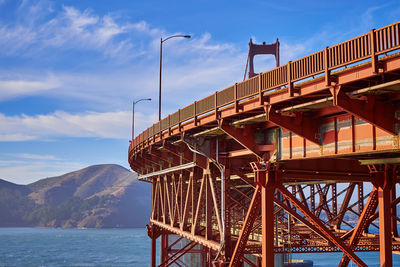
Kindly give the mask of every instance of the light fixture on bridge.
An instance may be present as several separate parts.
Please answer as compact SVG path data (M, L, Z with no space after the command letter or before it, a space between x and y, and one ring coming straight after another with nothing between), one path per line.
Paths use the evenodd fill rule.
M150 101L153 99L149 98L144 98L146 99L140 99L136 101L133 101L132 108L132 143L134 139L134 117L135 105L140 102L143 101Z
M191 36L189 35L174 35L170 36L165 38L166 39L160 38L160 63L159 80L159 122L161 119L161 93L162 75L162 44L166 41L172 38L180 37L183 38L191 38Z

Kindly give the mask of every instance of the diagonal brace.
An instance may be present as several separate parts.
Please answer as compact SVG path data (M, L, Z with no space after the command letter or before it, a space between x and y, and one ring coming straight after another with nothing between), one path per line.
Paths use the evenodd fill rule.
M231 259L229 266L230 267L240 266L247 242L253 226L255 219L256 219L261 207L261 186L257 185L252 198L247 214L238 239Z
M368 220L372 214L375 210L378 204L378 191L376 187L374 187L369 197L366 205L359 219L357 224L352 233L352 235L349 242L350 249L354 250L354 249L357 245L360 239L362 234L365 230L365 229L368 225ZM339 264L339 267L343 267L347 266L350 260L346 255L343 255L343 256Z
M323 223L314 215L306 209L303 204L292 195L286 188L281 185L280 184L277 188L284 198L291 202L295 206L318 230L322 232L327 239L341 250L354 262L359 266L367 266L358 256L339 239L329 231Z

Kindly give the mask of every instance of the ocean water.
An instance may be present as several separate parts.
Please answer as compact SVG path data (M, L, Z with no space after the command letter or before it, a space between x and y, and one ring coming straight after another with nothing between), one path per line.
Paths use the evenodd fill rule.
M150 254L150 243L145 228L127 229L64 229L42 228L0 228L0 266L34 267L37 266L50 267L73 266L91 267L94 266L149 266ZM292 259L305 259L314 260L314 267L332 267L337 266L343 253L329 253L327 254L293 254ZM379 253L375 252L364 252L358 254L360 258L364 260L367 265L372 267L379 266ZM400 266L400 255L393 255L394 262L393 266Z
M0 266L33 267L37 266L50 267L73 266L91 267L94 266L116 266L120 267L129 266L149 266L150 254L150 243L145 228L121 229L65 229L43 228L0 228Z

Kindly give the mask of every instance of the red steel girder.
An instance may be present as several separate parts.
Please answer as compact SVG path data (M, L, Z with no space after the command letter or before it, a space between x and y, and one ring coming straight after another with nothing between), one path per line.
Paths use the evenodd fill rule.
M335 222L335 228L340 229L341 225L343 221L344 216L347 209L350 201L353 194L356 183L350 183L349 187L348 188L339 212L338 215L338 216Z
M151 238L151 260L150 265L151 267L155 267L156 265L156 238L152 237Z
M322 189L320 184L316 184L316 187L320 197L319 206L317 207L316 214L317 217L320 217L320 213L321 213L323 209L325 211L327 216L328 216L328 220L332 219L332 215L329 209L328 204L326 199L326 195L329 189L330 184L326 184Z
M196 198L197 203L195 211L194 219L191 223L191 233L194 234L196 233L196 229L199 223L199 218L201 210L201 209L205 208L203 204L204 203L206 203L207 206L207 202L212 200L205 198L206 196L205 192L207 189L205 188L208 188L207 182L208 174L206 173L204 173L202 178L201 180L200 191L199 189L197 200ZM203 195L205 199L203 202Z
M198 244L200 244L210 248L216 251L220 248L220 244L217 242L213 240L206 240L203 236L199 235L194 235L188 231L182 230L178 229L180 228L170 226L169 224L165 224L159 221L151 219L151 223L156 225L174 234L180 235L181 236L192 241L194 241Z
M350 98L346 93L342 91L341 87L337 88L331 88L331 91L334 97L334 104L338 106L347 112L370 123L378 128L383 130L391 134L396 135L395 124L396 123L395 116L395 108L389 103L384 103L380 101L376 100L376 96L368 95L366 101L355 99Z
M255 143L254 138L255 131L253 127L249 125L244 125L244 128L236 128L230 125L229 125L228 121L224 120L218 120L219 128L239 143L245 148L250 151L259 158L262 159L263 155L263 152L271 152L275 149L275 145L260 145Z
M275 197L274 200L274 201L277 205L283 209L289 214L301 222L309 228L309 229L317 234L323 238L325 238L324 233L317 228L310 222L303 217L298 213L296 212L294 208L292 208L287 202L285 205L284 201L282 201Z
M336 246L340 248L349 258L359 266L367 266L362 260L339 239L334 235L332 234L330 230L325 227L323 223L303 206L301 202L294 197L286 188L281 185L280 184L277 188L281 194L297 208L317 229L323 233L326 238Z
M189 241L185 246L180 249L175 253L162 262L159 266L162 267L167 267L173 264L174 263L185 254L188 252L197 245L194 241Z
M392 252L392 234L391 227L392 229L391 210L391 189L394 185L395 180L394 177L397 177L396 168L391 165L387 164L386 163L384 173L381 177L381 181L379 181L378 188L379 214L379 229L380 251L380 264L384 267L388 267L393 265Z
M377 212L371 216L368 220L368 224L372 223L375 220L379 217L379 212ZM400 197L396 198L391 204L392 211L394 209L396 209L396 206L399 202L400 204Z
M164 156L160 151L155 149L153 145L149 146L148 153L149 154L153 157L151 158L158 160L158 162L163 162L164 167L165 166L169 166L170 165L170 161L166 156L164 152ZM174 162L177 164L179 164L179 162Z
M245 257L243 255L242 259L243 257L243 261L244 261L251 267L257 267L257 265L253 263L253 262L249 260Z
M274 197L274 188L271 183L272 177L265 178L267 179L266 186L261 188L261 195L262 229L262 267L274 266L274 217L275 219L274 212L274 205L273 201ZM269 176L274 176L274 172L265 174ZM275 230L278 231L278 229Z
M364 209L361 215L355 228L354 228L351 236L349 242L350 249L354 250L358 243L363 233L368 225L368 219L374 212L377 206L378 202L378 191L376 187L374 187L371 193ZM347 266L350 260L346 255L343 255L343 256L339 264L339 267L343 267Z
M308 206L308 204L303 190L302 185L297 185L297 190L300 196L300 198L304 206L308 209L309 209Z
M153 154L149 154L145 152L140 156L146 161L150 163L150 165L156 165L163 169L168 167L167 163L161 160L160 160L152 155Z
M306 178L308 174L312 178L313 176L317 180L335 180L334 177L337 176L339 181L363 181L370 182L373 180L370 175L368 167L364 165L360 165L359 161L356 159L325 158L324 158L309 159L294 159L283 161L277 163L277 172L283 178L290 177L297 178L295 177ZM344 178L348 176L348 180Z
M267 105L269 106L265 106L266 118L267 121L270 121L277 125L294 133L297 135L302 137L315 144L319 145L319 132L318 125L315 120L316 119L301 112L296 113L291 116L285 116L280 114L272 105Z
M163 149L181 158L182 158L183 161L190 162L194 161L199 168L205 169L207 168L207 164L206 159L204 156L197 154L194 157L194 152L190 151L187 147L186 144L182 144L178 146L173 145L169 143L165 140L163 140L162 149Z
M229 267L233 267L240 266L247 242L253 226L254 222L257 217L261 207L261 188L258 184L255 190L248 210L240 234L233 252Z
M189 213L189 209L191 209L191 219L192 223L194 221L195 211L195 203L198 196L198 183L197 181L202 178L201 177L202 173L199 172L202 169L194 168L192 172L190 172L190 174L186 192L186 197L180 201L183 209L181 213L182 218L180 222L180 229L183 230L187 227L188 223ZM183 193L182 196L183 198Z

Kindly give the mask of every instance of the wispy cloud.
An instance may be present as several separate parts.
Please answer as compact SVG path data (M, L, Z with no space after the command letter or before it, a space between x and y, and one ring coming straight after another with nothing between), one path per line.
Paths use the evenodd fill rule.
M38 5L30 5L28 9L24 7L21 12L29 14L27 19L15 24L0 24L0 33L2 37L0 40L0 47L3 48L1 53L8 55L24 55L35 56L32 53L48 48L55 48L65 50L73 49L84 50L92 50L97 51L111 57L123 54L122 56L135 55L129 34L133 31L149 31L148 34L151 34L151 30L141 21L136 24L126 23L117 23L111 15L97 16L89 9L81 11L71 6L63 6L61 12L55 12L50 8L37 8ZM29 5L25 3L21 6Z
M53 155L45 155L37 154L19 153L11 153L9 154L5 154L7 155L14 158L23 159L40 160L59 160L59 158L58 158Z
M26 184L31 183L39 179L61 175L78 169L86 167L84 164L76 162L62 161L48 161L44 160L24 161L20 162L13 160L0 160L0 166L2 166L0 169L0 178L14 183L21 184Z
M157 95L158 81L158 49L152 53L147 54L153 56L127 66L115 66L97 71L89 70L76 71L56 70L43 72L36 70L0 70L0 78L4 77L0 85L0 100L5 100L32 95L43 95L65 101L83 100L84 105L78 108L94 109L102 111L128 105L127 98L133 99L144 97L153 97ZM166 102L171 100L172 108L180 108L182 104L188 104L196 98L201 98L212 92L223 88L241 80L246 58L246 52L238 50L234 45L227 43L219 43L212 40L210 34L206 33L189 41L179 40L172 40L166 47L167 52L164 57L163 82L163 92L175 94L177 98L171 99L165 98Z
M115 55L122 50L129 50L133 46L126 40L130 40L127 36L121 40L116 40L117 38L131 30L137 28L137 25L131 24L117 24L109 14L102 17L93 14L91 10L87 9L82 12L72 7L64 6L61 14L40 26L39 31L41 34L41 41L43 46L63 47L90 50L96 50L101 51L110 56Z
M57 157L57 156L49 154L18 153L0 153L0 179L4 179L19 184L27 184L42 178L50 177L64 174L87 166L84 164Z
M52 74L46 77L42 77L43 80L29 80L29 77L27 80L21 79L9 80L3 79L5 80L0 80L0 101L2 101L10 99L21 96L25 96L41 94L46 92L49 90L58 88L61 84Z
M0 34L4 34L5 38L0 39L0 46L9 48L1 51L13 51L20 57L19 53L30 53L38 49L53 48L58 52L67 49L81 51L94 51L109 57L119 57L114 61L99 69L95 62L99 57L94 57L94 63L85 63L87 68L70 70L60 69L48 71L27 69L0 69L0 101L34 95L43 95L60 101L79 102L75 113L59 111L53 113L30 116L22 114L14 116L0 114L0 141L10 141L39 140L56 137L86 137L123 139L129 137L131 117L129 108L133 99L148 97L157 98L159 37L174 34L152 26L145 21L130 22L120 20L110 14L101 16L89 9L82 10L69 6L64 6L56 12L50 8L37 8L33 21L20 23L15 25L0 25ZM232 43L216 41L210 33L204 33L187 40L179 38L172 39L165 44L163 81L163 115L170 113L210 94L242 80L247 54L247 47L239 47ZM281 39L281 65L328 45L326 40L345 38L342 32L326 27L325 30L297 42ZM147 105L140 108L144 113L136 113L137 132L151 125L155 120L154 111L147 107L157 103ZM274 57L267 57L260 60L256 58L256 72L265 71L274 67ZM143 56L139 58L123 57L130 54ZM126 58L130 58L129 64L120 65ZM45 14L44 18L39 18L38 14ZM368 11L373 15L374 10Z
M0 133L0 142L14 142L29 141L37 139L37 137L32 135L27 134L15 133L9 133L11 134L6 133L8 131L13 132L9 129L3 129L3 130L5 133Z
M0 113L0 125L2 125L0 132L0 141L14 141L45 140L50 138L67 137L74 137L81 138L90 137L95 138L130 139L131 125L131 112L127 111L121 111L101 113L93 112L74 114L59 111L51 114L31 116L26 115L14 116L7 116ZM136 128L139 130L144 130L144 126L152 124L140 113L136 113L135 118ZM34 157L28 154L21 154L20 156L29 156Z

